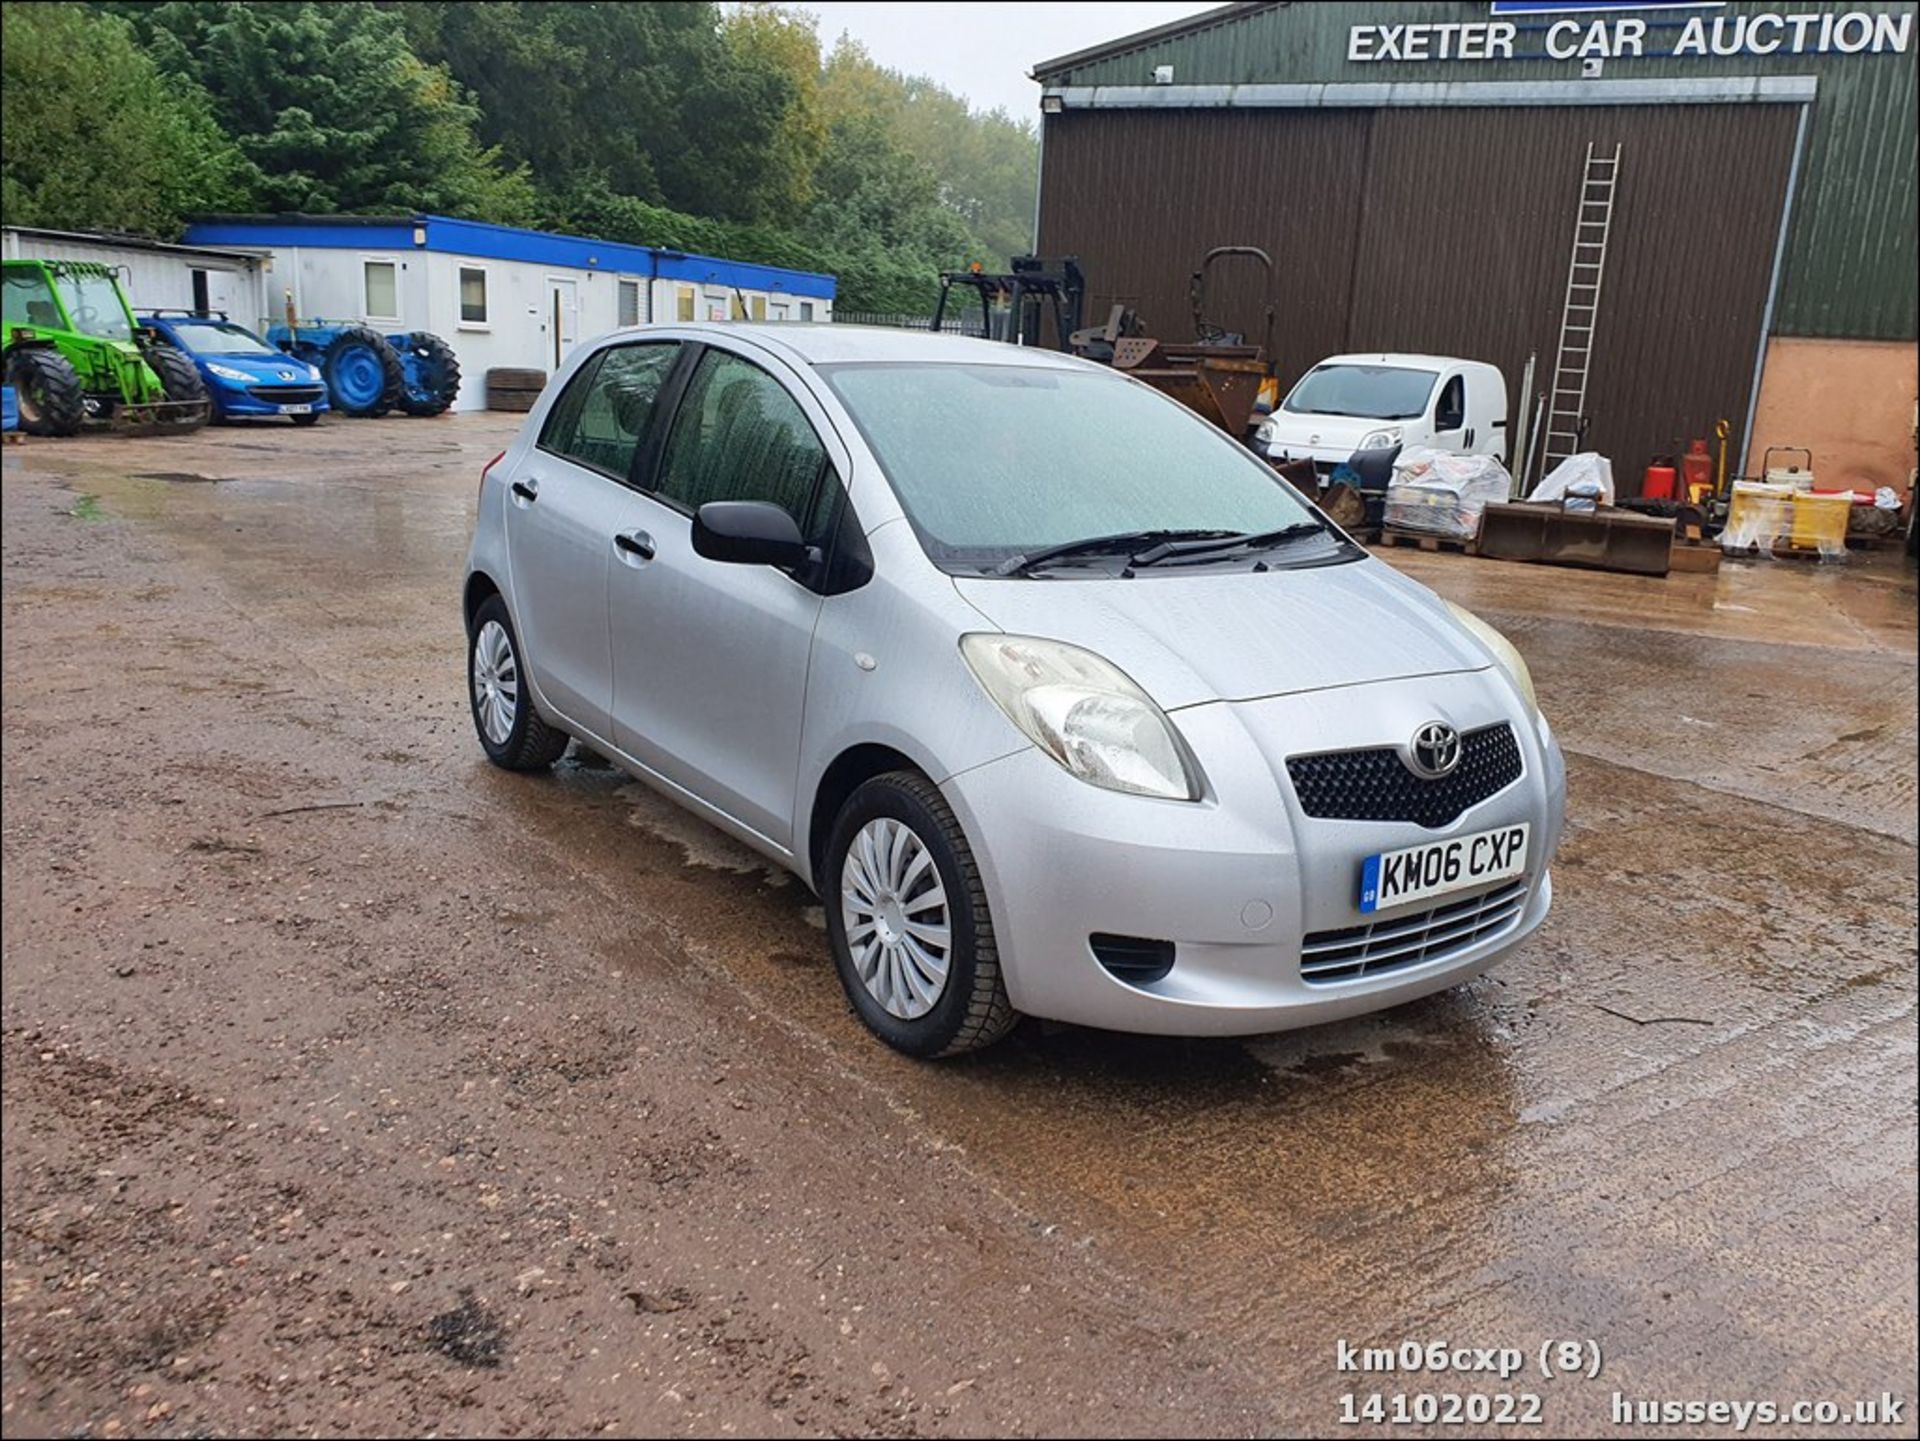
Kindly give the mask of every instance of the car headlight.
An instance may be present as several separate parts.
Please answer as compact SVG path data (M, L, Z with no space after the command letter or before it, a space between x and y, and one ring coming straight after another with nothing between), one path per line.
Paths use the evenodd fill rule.
M1495 659L1507 673L1533 713L1539 715L1538 700L1527 664L1518 651L1502 633L1472 612L1447 600L1445 605L1453 617L1491 651Z
M1088 783L1113 791L1178 800L1198 800L1202 789L1199 767L1168 717L1129 677L1103 658L1077 647L1044 639L1002 634L975 633L961 637L961 650L970 669L990 697L1021 732L1068 771Z
M1264 445L1272 443L1277 429L1276 418L1269 416L1258 425L1255 432L1255 438L1257 442Z
M223 379L241 383L251 383L255 377L244 371L209 362L205 367L208 372Z
M1377 430L1365 436L1356 449L1363 450L1385 449L1400 445L1403 439L1403 429L1397 426Z

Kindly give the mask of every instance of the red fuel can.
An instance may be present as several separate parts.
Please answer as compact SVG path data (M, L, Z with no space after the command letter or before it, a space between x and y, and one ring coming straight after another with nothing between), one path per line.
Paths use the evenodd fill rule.
M1644 473L1641 494L1644 499L1670 500L1675 498L1678 479L1678 474L1671 457L1657 457Z
M1694 438L1681 461L1684 495L1692 503L1698 503L1700 497L1711 493L1713 486L1713 462L1705 438Z

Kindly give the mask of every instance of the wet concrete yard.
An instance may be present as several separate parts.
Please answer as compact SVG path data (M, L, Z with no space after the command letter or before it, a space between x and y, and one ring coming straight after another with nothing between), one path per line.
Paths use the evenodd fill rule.
M1915 1434L1915 573L1896 555L1829 568L1786 561L1655 581L1395 551L1385 557L1505 628L1527 655L1570 762L1569 821L1549 924L1514 960L1470 986L1378 1017L1248 1042L1182 1043L1027 1025L1000 1049L959 1064L915 1065L871 1042L843 1003L813 898L713 831L587 757L534 781L487 767L466 718L457 591L480 467L515 428L503 415L8 446L4 471L4 1413L8 1434L702 1431L910 1434L1332 1431L1347 1393L1538 1393L1543 1434L1604 1434L1614 1393L1638 1400L1908 1400L1895 1434ZM1339 1343L1522 1349L1524 1377L1342 1373ZM1549 1339L1598 1342L1599 1378L1541 1377L1536 1355Z

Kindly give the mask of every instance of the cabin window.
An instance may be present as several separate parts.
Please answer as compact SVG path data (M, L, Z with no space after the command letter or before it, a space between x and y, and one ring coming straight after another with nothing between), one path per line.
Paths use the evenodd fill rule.
M481 326L488 324L487 272L484 268L463 266L459 270L460 318L461 324Z
M368 319L398 320L399 316L397 293L397 264L388 260L369 260L364 263L365 315Z

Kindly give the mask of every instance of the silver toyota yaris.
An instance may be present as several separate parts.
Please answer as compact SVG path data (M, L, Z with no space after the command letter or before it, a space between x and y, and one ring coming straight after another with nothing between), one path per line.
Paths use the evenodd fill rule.
M1564 803L1564 766L1522 659L1494 629L1370 557L1240 446L1165 396L1113 370L1064 356L980 341L843 326L681 325L621 331L579 348L547 388L514 444L485 468L464 596L473 720L488 757L511 770L551 765L572 735L796 874L823 897L832 951L853 1007L884 1041L915 1056L949 1055L997 1040L1022 1013L1120 1030L1198 1035L1280 1030L1389 1006L1453 985L1499 961L1545 918Z

